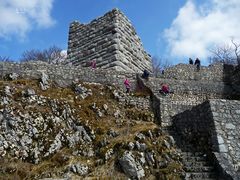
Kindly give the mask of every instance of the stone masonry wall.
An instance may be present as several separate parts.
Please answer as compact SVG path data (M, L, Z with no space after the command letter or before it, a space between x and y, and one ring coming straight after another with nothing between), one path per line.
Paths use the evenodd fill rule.
M239 130L240 128L240 101L218 100L211 100L210 103L212 113L216 132L215 137L213 137L214 142L213 142L215 154L218 160L225 171L233 177L237 177L234 179L238 179L240 176L240 142L239 144L240 134ZM226 166L226 159L228 163Z
M237 67L236 68L232 77L232 80L234 84L236 84L240 85L240 65Z
M183 80L179 80L159 78L149 78L148 81L142 79L144 85L151 89L152 91L159 100L160 124L163 126L171 126L171 117L186 110L190 109L195 106L204 102L209 99L217 99L226 98L234 93L232 87L222 82L205 81ZM167 83L172 91L175 92L166 96L160 95L159 91L161 88L161 83Z
M173 125L181 136L188 142L194 145L195 148L203 150L207 152L213 151L219 167L223 170L223 174L230 175L235 179L240 175L238 170L240 163L240 143L239 145L240 134L239 130L240 124L239 120L240 118L240 101L224 100L219 100L212 100L208 101L189 110L179 114L173 117Z
M144 51L140 38L137 36L136 32L131 23L124 14L117 9L113 9L113 10L107 13L103 16L92 21L88 24L82 24L76 21L72 22L70 26L69 32L68 49L68 63L78 66L82 66L84 67L89 66L92 60L96 60L97 66L104 69L112 69L120 71L135 72L141 72L145 69L151 70L152 69L150 56Z
M214 124L212 116L212 114L209 102L208 101L194 107L190 110L185 111L176 115L176 116L172 117L173 124L171 125L177 130L178 134L182 136L186 143L193 144L193 147L195 147L197 152L198 151L211 151L212 149L211 140L212 142L212 131L214 128Z
M188 80L198 80L207 81L222 82L230 80L226 77L232 75L229 73L233 72L234 67L230 65L228 66L220 63L214 64L207 66L201 66L200 70L198 72L195 65L185 64L179 64L177 65L166 69L164 75L161 77L169 79Z
M119 72L108 70L99 69L83 68L55 65L51 65L46 63L40 62L28 62L19 64L17 63L0 62L0 79L3 79L6 75L14 72L18 74L21 78L39 79L42 72L46 73L50 78L50 80L59 85L63 87L71 85L74 80L78 79L79 81L86 82L99 83L107 85L111 85L115 86L119 88L125 93L125 87L123 83L126 78L130 79L131 91L134 91L137 85L136 78L136 74L131 73ZM115 98L122 104L131 107L136 107L141 110L150 110L151 108L150 97L141 97L129 96L124 93L119 95L116 91Z
M4 77L6 75L14 72L18 74L23 77L33 78L37 79L41 77L41 72L45 72L50 78L54 82L61 86L66 86L71 85L74 80L78 79L79 81L88 82L101 83L107 85L113 85L119 87L125 91L125 87L123 83L126 77L129 79L132 91L136 86L136 74L134 73L119 72L108 70L98 69L84 68L80 68L73 66L69 66L51 65L46 63L40 62L15 63L0 62L0 77Z

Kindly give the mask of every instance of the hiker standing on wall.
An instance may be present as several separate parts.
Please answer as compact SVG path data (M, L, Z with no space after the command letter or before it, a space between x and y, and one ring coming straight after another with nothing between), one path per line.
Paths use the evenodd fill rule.
M193 61L190 57L189 60L189 64L193 64Z
M124 84L126 88L126 93L129 93L130 91L130 83L128 79L126 78L124 82Z
M197 71L201 70L200 69L200 64L201 64L199 59L197 57L194 64L197 66Z

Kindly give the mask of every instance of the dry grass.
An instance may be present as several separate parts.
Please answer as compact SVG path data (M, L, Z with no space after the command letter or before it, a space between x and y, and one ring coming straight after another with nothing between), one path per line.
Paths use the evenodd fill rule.
M59 175L60 178L62 175L58 173L65 171L69 164L80 162L88 164L92 171L87 179L126 179L125 175L117 170L114 163L117 156L121 154L125 149L126 144L131 141L133 142L137 133L155 129L158 126L152 122L142 121L153 114L146 110L142 111L135 108L126 108L113 99L112 91L102 85L88 84L83 84L84 87L92 90L93 95L88 97L83 100L77 97L77 96L71 87L67 88L61 88L52 86L45 91L41 91L37 80L25 80L22 79L14 81L0 81L0 92L7 85L14 88L13 98L16 102L12 104L18 110L23 111L40 112L41 114L46 116L51 114L51 108L49 104L45 106L32 106L28 104L22 104L15 103L21 101L22 92L28 88L34 89L37 95L41 95L45 97L58 100L60 108L63 108L63 104L69 104L71 108L76 110L74 117L79 120L81 124L95 131L96 138L93 143L95 149L98 148L98 143L107 136L107 132L111 129L118 132L119 136L109 139L109 145L100 148L100 154L98 158L103 157L107 151L112 148L117 154L113 155L113 157L103 165L96 165L94 158L87 158L73 155L72 152L77 149L71 149L67 148L61 149L58 153L36 165L18 160L12 161L6 159L0 162L1 171L0 169L0 179L33 179L34 177L41 178L50 175L53 177ZM148 138L145 142L149 147L163 153L170 153L162 145L163 136L161 136L158 141L159 141L158 145L152 145L152 142ZM146 90L142 91L137 91L134 96L149 97L150 92ZM167 173L171 174L171 170L175 170L179 167L172 165L163 170L162 168L161 173L165 174ZM103 113L103 117L98 117L96 111L92 107L94 102ZM120 110L122 116L116 119L113 115L118 110ZM108 106L108 110L104 112L103 107L104 103ZM12 168L15 172L9 172ZM119 124L116 120L123 122ZM72 178L80 179L77 176Z

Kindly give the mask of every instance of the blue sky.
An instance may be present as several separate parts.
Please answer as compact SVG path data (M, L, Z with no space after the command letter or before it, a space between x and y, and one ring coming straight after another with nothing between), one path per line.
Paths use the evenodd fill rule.
M240 0L205 0L110 0L16 0L0 0L0 56L8 56L16 61L20 58L23 51L31 49L42 49L47 48L52 45L56 45L67 50L68 29L71 21L77 20L83 23L87 23L96 18L103 15L107 12L116 7L120 9L130 20L134 26L143 43L145 49L150 55L169 59L174 63L187 62L189 57L194 58L199 57L206 63L209 55L209 49L216 44L227 43L231 38L240 39L240 25L239 21L240 13Z

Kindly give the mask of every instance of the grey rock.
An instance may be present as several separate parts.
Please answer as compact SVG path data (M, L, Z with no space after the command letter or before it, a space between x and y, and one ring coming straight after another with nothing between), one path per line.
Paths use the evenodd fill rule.
M103 114L99 108L97 111L98 118L99 117L103 117Z
M61 135L62 134L58 133L55 138L53 142L50 146L49 150L48 151L44 156L45 157L49 156L49 155L54 153L62 147L61 136Z
M165 140L163 140L164 145L169 149L170 149L171 145Z
M154 156L153 152L146 152L145 155L146 162L147 162L149 166L154 166L155 162Z
M81 99L85 99L87 97L92 95L92 90L90 89L85 88L82 84L79 84L75 86L75 90L74 88L76 94L78 94Z
M119 160L119 162L124 173L131 178L135 179L139 179L145 176L145 172L143 168L139 162L134 160L136 159L135 158L131 151L125 151L123 155Z
M139 133L134 137L138 140L145 140L146 137L144 137L146 136L141 133Z
M5 86L4 91L4 95L8 96L12 96L12 92L10 91L12 91L10 86Z
M81 138L87 142L92 142L92 140L90 136L89 136L87 132L84 128L83 126L76 126L77 131L79 131L81 136L83 137Z
M40 80L40 86L42 90L47 90L49 87L49 76L44 72L42 72Z
M31 96L36 95L35 90L33 89L28 88L25 93L26 96Z
M108 109L108 108L107 104L103 104L103 108L106 112Z
M129 142L128 145L129 150L133 150L135 146L133 142Z
M89 167L86 165L78 163L79 164L74 164L69 167L69 170L76 174L83 176L88 174L89 170Z
M140 152L139 155L140 156L139 161L141 165L145 165L146 161L145 156L143 152Z
M114 153L113 149L112 148L108 150L107 151L105 154L105 161L109 160L112 156Z
M222 136L218 135L217 137L218 141L218 144L223 144L224 142L224 138L223 140Z
M117 110L114 114L115 119L116 118L119 118L121 115L119 110Z
M10 73L8 76L10 80L14 80L18 79L19 75L18 74L13 72L14 73Z
M144 143L139 143L137 140L135 143L135 146L138 151L142 151L142 152L146 150L147 149L147 145Z
M111 137L116 137L120 134L118 133L112 129L111 129L106 133Z
M231 129L232 130L236 128L236 126L231 123L227 123L226 125L226 129Z
M8 105L10 103L10 99L9 98L4 96L5 97L1 97L0 104L3 105Z
M175 140L174 140L173 136L168 136L169 138L168 137L170 145L173 146L175 144Z
M224 145L226 144L220 144L219 147L219 152L224 153L228 152L228 150L226 146Z

